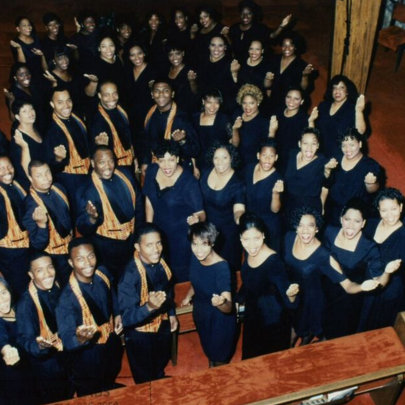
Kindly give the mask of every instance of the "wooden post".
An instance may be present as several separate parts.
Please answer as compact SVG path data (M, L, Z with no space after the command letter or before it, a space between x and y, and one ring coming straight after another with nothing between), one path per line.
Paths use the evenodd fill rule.
M370 64L376 31L377 23L381 5L381 0L336 0L334 33L331 68L331 77L337 74L343 74L350 78L355 84L360 93L364 93L365 91L370 68ZM348 53L345 57L345 39L347 35L347 21L349 21L350 33L348 44Z

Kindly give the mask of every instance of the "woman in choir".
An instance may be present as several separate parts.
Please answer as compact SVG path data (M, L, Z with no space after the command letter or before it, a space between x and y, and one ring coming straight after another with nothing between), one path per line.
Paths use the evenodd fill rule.
M307 344L324 339L323 319L326 302L321 279L326 276L333 284L338 284L349 294L354 294L375 289L379 284L378 280L368 279L359 284L349 280L342 270L339 264L317 238L317 234L322 226L322 217L318 211L309 207L303 207L294 211L291 217L291 225L296 230L286 233L285 241L284 258L290 272L292 280L300 285L300 296L299 307L295 314L293 323L296 336L294 345L300 345Z
M240 240L245 252L245 257L241 271L242 285L237 297L237 303L245 305L242 350L242 359L249 358L290 348L291 324L289 311L296 307L295 301L300 289L299 284L290 284L284 264L279 255L265 243L266 225L256 214L247 213L241 216L239 228Z
M0 274L0 375L0 404L26 404L37 403L34 394L34 389L31 372L28 361L22 348L17 343L17 333L16 318L10 290L7 283Z
M356 128L359 133L363 135L366 133L366 123L364 115L365 102L364 95L359 95L354 84L350 79L343 75L336 75L330 81L327 88L323 102L321 102L318 108L318 116L315 124L321 133L322 150L326 157L331 157L340 158L342 153L340 147L339 139L348 128Z
M205 208L208 220L214 224L220 233L215 249L219 255L226 260L234 272L240 268L241 258L241 251L238 244L238 231L237 227L240 216L245 212L245 187L235 170L238 165L238 155L236 149L228 143L223 144L215 143L209 152L209 157L212 163L211 169L202 173L200 180L201 189L203 196Z
M343 208L340 219L341 227L327 226L323 239L325 247L330 251L339 263L344 274L355 282L361 284L364 280L373 278L378 280L383 287L387 284L391 273L399 267L399 261L387 263L385 267L382 261L378 245L364 235L363 229L366 223L366 215L367 207L361 200L352 199ZM324 278L324 287L327 302L324 329L326 338L333 338L352 334L358 331L360 321L368 318L367 306L363 307L364 294L348 295L338 286Z
M281 219L280 215L282 195L284 188L284 183L275 166L278 159L275 139L269 138L262 143L259 148L257 154L258 163L252 163L245 168L244 175L246 190L246 208L248 212L254 212L264 221L266 228L266 242L268 246L278 252L281 247Z
M42 136L36 128L35 124L36 118L36 112L32 104L28 103L15 102L13 105L13 113L16 120L13 125L14 133L10 145L10 157L14 165L16 178L25 189L29 189L30 183L28 169L28 165L31 160L44 160L45 156L45 153Z
M274 136L275 130L271 126L274 121L270 121L260 114L259 107L263 99L262 93L258 87L250 84L244 84L239 90L237 96L237 101L243 111L237 111L232 130L232 144L239 149L243 167L251 163L256 163L256 157L257 151L262 142L268 138Z
M387 286L383 289L375 292L369 302L367 296L368 317L360 327L360 331L390 326L393 326L398 312L405 310L405 287L404 274L405 252L405 229L402 219L404 197L398 189L392 188L387 188L380 191L377 196L374 203L379 213L380 219L370 219L367 223L365 230L365 235L375 242L379 248L382 261L384 265L393 261L400 261L400 270L393 274L391 279Z
M338 225L341 211L343 207L350 199L355 197L359 198L370 206L375 194L383 184L385 180L383 170L380 165L363 151L366 147L366 142L363 136L354 128L349 128L340 138L341 151L343 152L343 156L340 160L336 170L334 170L330 179L329 192L326 209L326 215L327 221L333 225Z
M210 367L218 366L229 362L235 349L236 319L232 297L231 272L228 263L213 250L218 233L214 224L207 222L192 224L189 231L189 237L193 254L190 265L190 275L191 287L182 302L182 306L193 303L193 317L204 353L208 358Z
M205 213L200 189L197 181L189 170L184 170L179 163L180 148L175 141L163 141L154 152L157 160L157 164L148 165L143 190L145 197L146 218L147 222L154 222L163 231L168 246L169 264L177 283L189 280L189 264L191 256L191 252L187 236L188 226L205 220Z
M211 162L207 162L206 157L207 153L216 141L223 144L228 143L231 136L231 124L228 116L220 110L223 102L222 95L220 91L216 89L211 89L204 93L202 97L202 111L194 113L192 117L192 123L197 134L200 147L200 153L196 160L196 164L198 171L198 178L201 171L207 169L211 166Z

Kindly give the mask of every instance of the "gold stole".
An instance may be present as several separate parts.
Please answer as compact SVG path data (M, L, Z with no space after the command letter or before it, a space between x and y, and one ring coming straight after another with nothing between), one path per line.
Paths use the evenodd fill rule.
M145 305L148 301L148 296L149 292L147 283L146 270L140 258L139 253L135 250L134 256L134 260L141 278L141 283L140 304L141 306ZM167 320L168 318L167 313L157 315L152 321L142 326L136 328L137 331L143 332L156 333L159 329L162 320ZM172 276L171 270L163 259L161 259L160 262L166 274L168 280L170 280Z
M103 222L97 229L96 233L105 237L118 240L125 240L134 232L135 216L129 221L123 224L120 223L113 210L106 194L104 190L102 182L94 170L91 175L93 183L100 197L103 213ZM116 174L126 185L130 193L134 210L135 210L136 201L135 190L130 182L123 173L116 169L113 175Z
M90 166L90 158L81 158L78 152L71 136L66 126L58 116L54 112L52 116L56 123L61 129L64 133L68 142L69 152L69 162L64 168L63 172L71 174L87 174ZM71 117L75 119L79 126L87 133L85 125L81 119L76 115L72 113Z
M48 215L49 242L46 248L44 249L46 253L59 255L60 254L68 254L68 245L72 238L72 231L67 236L63 237L58 233L52 220L50 215ZM41 207L47 212L48 211L44 203L32 186L30 188L30 194L36 203ZM69 203L65 194L60 190L56 186L52 185L51 190L57 193L63 200L69 208Z
M96 322L80 289L79 283L74 275L73 270L69 279L69 284L81 307L83 324L86 326L95 326L100 335L96 343L99 344L105 344L107 341L110 335L114 330L113 316L111 314L109 321L99 326ZM110 291L110 282L107 276L99 270L95 270L95 275L99 276L104 282Z
M32 279L29 284L28 290L36 308L39 320L40 332L40 336L46 340L54 342L53 345L58 351L63 351L63 345L61 340L58 336L57 331L55 334L51 332L45 318L42 307L39 300L38 293L37 289Z
M127 150L125 150L122 144L117 131L110 117L101 104L98 105L98 110L107 123L110 128L111 133L112 133L114 149L114 153L117 159L117 165L132 165L134 158L134 152L132 146ZM117 105L117 108L120 113L125 119L128 123L128 117L126 112L121 106Z
M168 118L166 128L164 135L164 139L166 140L170 140L171 138L172 128L175 116L177 112L177 105L173 100L170 112L168 116ZM144 125L145 129L146 128L153 114L156 110L157 109L157 105L155 105L150 108L145 118Z
M29 248L29 236L27 231L22 231L15 217L14 212L12 208L10 200L6 191L0 186L0 193L3 197L5 202L5 207L7 215L8 229L7 233L0 241L0 247L9 248ZM13 184L25 197L26 193L25 191L17 181L13 181Z

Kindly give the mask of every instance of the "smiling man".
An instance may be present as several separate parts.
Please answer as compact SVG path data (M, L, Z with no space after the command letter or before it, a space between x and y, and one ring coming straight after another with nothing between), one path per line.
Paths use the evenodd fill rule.
M67 189L70 200L73 201L77 188L84 183L90 166L89 150L87 130L85 124L77 115L72 112L73 108L73 103L69 91L62 87L55 87L52 91L50 104L53 110L52 120L45 139L47 151L48 160L57 180Z
M119 95L117 85L110 81L105 81L99 85L98 97L100 101L98 109L93 118L90 133L92 140L95 145L106 145L113 150L118 166L128 167L133 174L134 153L132 145L132 137L128 117L126 112L119 104Z
M72 381L78 396L86 395L114 388L114 382L120 370L123 350L118 334L122 332L122 322L118 310L118 305L110 274L104 266L97 266L97 260L93 245L87 240L83 238L75 238L69 245L69 263L72 268L69 284L65 287L60 297L56 312L58 327L65 349L70 352L70 357L72 361Z
M70 268L67 262L68 244L72 238L73 232L71 217L70 206L64 187L58 184L53 184L53 177L49 165L41 161L34 160L29 163L28 168L29 177L31 184L29 194L24 201L25 209L23 223L29 234L30 246L39 251L43 250L49 254L54 262L58 281L63 285L67 282L70 272Z
M93 171L87 184L78 193L78 201L79 213L76 224L80 233L90 238L96 249L98 257L101 263L105 264L117 280L133 252L133 235L135 228L135 223L142 223L144 219L144 206L140 188L135 179L116 169L114 154L107 146L98 146L94 151L91 162Z
M157 379L164 377L164 369L169 360L171 351L171 333L177 329L178 323L175 313L173 298L173 283L171 271L161 256L163 248L160 231L154 224L148 223L136 229L135 246L136 251L133 258L128 264L118 286L118 299L125 332L126 348L131 371L136 384Z
M47 253L40 252L34 254L31 258L29 274L31 279L28 289L23 295L18 303L17 312L18 342L29 355L32 371L35 377L41 403L55 402L73 397L72 387L68 378L67 369L66 355L63 351L62 341L59 337L56 321L55 310L60 294L60 288L55 282L55 269L51 258Z

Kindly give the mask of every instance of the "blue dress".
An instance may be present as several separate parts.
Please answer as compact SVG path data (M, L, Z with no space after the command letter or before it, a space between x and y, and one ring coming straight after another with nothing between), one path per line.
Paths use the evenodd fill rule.
M323 276L327 277L331 282L337 284L345 280L346 276L333 269L330 265L330 254L328 250L320 245L307 259L303 260L297 259L292 252L296 235L294 232L287 232L285 239L285 261L289 268L293 282L299 283L300 289L300 301L298 310L294 317L294 327L296 332L299 337L315 336L319 337L323 335L323 323L325 304L325 295L322 286L321 280Z
M322 212L322 204L320 196L323 187L326 187L326 183L324 175L324 167L326 163L324 156L319 154L317 158L299 169L297 167L297 156L298 150L293 150L290 153L288 162L284 176L285 186L285 212L288 213L297 208L304 206L308 206Z
M211 171L206 171L201 175L200 184L203 197L207 220L215 224L220 234L214 248L222 258L223 257L229 264L232 270L239 270L241 262L241 249L239 239L238 229L234 219L233 208L234 204L245 204L245 190L243 182L239 178L235 172L222 190L215 190L209 187L208 182L208 177Z
M290 343L290 336L291 328L288 309L292 309L297 306L289 301L286 292L290 284L287 275L284 264L278 254L272 254L260 265L254 268L250 267L247 260L244 261L241 271L242 282L242 286L238 294L238 301L245 304L245 314L243 334L242 357L244 359L253 357L277 351L287 349Z
M336 246L335 241L340 229L335 227L328 227L325 232L324 237L324 242L325 246L333 255L339 263L345 275L351 280L359 284L368 279L380 276L383 272L384 268L377 245L362 234L354 251L350 251ZM362 312L363 298L369 293L355 294L348 294L339 286L330 282L328 279L324 279L323 284L327 301L326 313L324 329L326 338L333 338L356 333L361 318L368 317L364 309Z
M268 138L269 130L269 120L260 114L259 113L256 117L249 121L243 121L242 127L239 129L240 141L238 148L242 164L242 168L251 163L257 163L257 153L262 142ZM233 118L233 123L237 116L242 116L242 111L238 111Z
M211 299L213 294L220 294L225 291L231 292L231 273L228 263L224 261L219 262L209 266L202 265L193 255L191 260L190 271L190 280L195 292L193 299L193 316L204 352L208 359L214 362L219 362L224 363L229 362L234 351L234 347L236 330L236 317L234 311L228 314L222 312L211 304Z
M332 103L331 101L324 101L318 106L319 114L316 123L316 127L320 130L321 138L321 151L328 157L334 157L338 159L342 156L341 148L338 142L339 137L349 128L355 127L355 105L349 101L347 99L342 106L332 115L330 114L330 110Z
M197 181L189 171L184 170L173 186L160 189L156 179L157 172L159 168L157 164L151 164L147 169L143 191L144 195L150 199L154 212L153 222L162 230L166 240L168 248L165 253L168 257L168 263L174 275L175 282L182 282L189 279L189 265L191 254L190 244L187 238L188 228L187 217L204 209L202 197L199 185Z
M257 164L251 164L246 167L244 175L246 190L246 210L255 213L265 222L267 229L266 235L267 243L270 247L278 252L280 251L281 243L281 218L279 213L275 213L271 211L272 191L275 184L278 180L283 180L279 173L275 171L267 177L254 183L254 171Z
M393 260L402 259L401 267L396 272L392 274L389 283L382 289L376 290L366 298L365 306L367 306L368 311L368 316L359 327L361 331L385 327L394 325L395 320L397 313L405 309L405 282L404 278L405 248L405 226L403 225L395 231L382 243L377 243L380 250L381 258L384 265ZM365 233L370 239L374 240L375 232L380 221L377 219L370 219L367 223Z
M326 216L330 224L338 226L341 212L345 204L352 198L359 198L371 208L375 193L368 194L364 181L366 175L370 172L374 174L381 186L384 181L382 169L376 161L364 155L359 162L350 170L344 170L341 163L334 169L328 182L330 184L329 189L329 193L325 210Z

